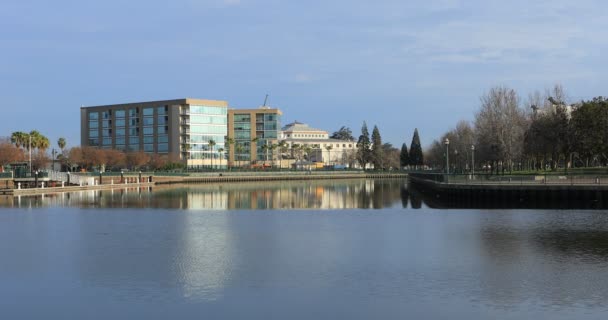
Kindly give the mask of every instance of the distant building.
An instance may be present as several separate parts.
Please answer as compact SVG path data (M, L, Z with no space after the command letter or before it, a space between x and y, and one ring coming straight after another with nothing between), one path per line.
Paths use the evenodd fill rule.
M311 147L312 151L308 159L313 162L321 162L327 165L348 165L353 162L352 159L356 150L356 142L347 140L331 139L327 131L310 127L307 124L295 121L282 128L281 136L291 150L293 145L298 145Z
M208 166L212 164L212 159L220 159L219 149L224 147L224 139L227 134L227 120L228 102L219 100L185 99L142 102L85 107L81 107L81 145L101 148L122 150L126 152L142 152L166 155L173 159L183 161L189 166ZM217 143L213 148L209 147L209 140L213 140ZM219 165L216 160L213 165Z
M232 109L228 110L228 138L234 139L234 144L228 146L228 163L232 166L246 166L263 162L269 163L273 158L272 151L263 147L264 145L271 146L278 143L279 137L280 125L282 113L279 109L267 107L261 107L256 109Z

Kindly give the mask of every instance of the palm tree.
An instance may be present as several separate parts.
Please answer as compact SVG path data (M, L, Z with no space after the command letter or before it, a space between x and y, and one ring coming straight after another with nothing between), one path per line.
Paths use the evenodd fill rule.
M254 159L250 159L251 161L249 162L253 163L253 161L257 160L257 143L259 140L259 138L257 137L251 139L252 145L251 147L255 149L252 150L255 150L254 155Z
M64 151L64 150L67 144L66 139L62 137L60 137L57 142L57 144L59 148L62 152L63 155Z
M271 144L270 148L271 152L271 164L274 168L275 162L274 164L275 157L274 153L275 149L276 149L278 148L278 144Z
M236 143L235 142L234 138L226 137L225 141L228 146L229 153L232 149L233 151L232 146L232 145ZM234 151L231 153L235 154Z
M296 143L293 143L291 146L292 159L293 157L296 161L297 164L298 157L298 153L300 145ZM297 169L297 166L296 167Z
M278 146L279 146L280 153L279 158L280 162L280 166L282 169L282 161L283 157L282 155L288 151L288 146L287 144L284 140L280 142Z
M331 151L333 148L333 146L332 145L328 145L325 147L328 152L328 164L331 165Z
M214 147L216 144L216 142L212 139L208 141L208 144L210 148L211 152L211 169L213 169L213 161L214 155L213 150L214 152Z
M225 152L224 148L219 148L218 151L220 155L220 159L219 157L220 163L220 169L221 167L223 155L224 150Z
M17 132L13 132L11 135L11 143L16 144L14 145L18 148L24 147L29 149L29 134L24 132L18 131Z
M50 142L48 138L39 132L35 130L32 130L29 135L31 138L31 144L32 148L33 148L44 151L50 147Z
M237 143L235 148L236 154L237 152L236 158L240 158L241 154L243 151L243 147L242 145ZM239 168L241 165L240 160L238 163Z
M265 165L268 158L268 152L269 148L268 144L265 144L261 146L262 149L265 153L264 165Z

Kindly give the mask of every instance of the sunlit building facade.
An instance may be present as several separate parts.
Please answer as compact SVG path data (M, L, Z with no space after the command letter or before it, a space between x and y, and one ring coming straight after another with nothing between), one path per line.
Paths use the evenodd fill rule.
M266 107L262 107L257 109L232 109L228 110L228 139L235 143L228 146L228 163L232 166L247 166L253 164L268 162L272 161L274 152L268 148L278 143L282 113L279 109L275 109Z
M141 152L164 155L173 160L181 160L191 167L221 165L220 159L222 155L218 150L225 148L224 141L227 134L227 120L228 102L219 100L186 99L180 99L84 107L81 108L81 145L109 149L115 149L127 152Z

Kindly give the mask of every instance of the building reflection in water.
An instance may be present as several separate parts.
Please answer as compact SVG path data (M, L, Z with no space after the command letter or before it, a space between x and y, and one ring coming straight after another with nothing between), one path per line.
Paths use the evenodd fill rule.
M96 190L29 196L5 197L0 199L0 206L25 208L36 207L67 207L98 208L160 208L198 210L272 209L359 209L406 208L411 201L412 208L421 208L423 201L408 191L406 179L346 179L342 180L301 181L234 183L138 187L109 190Z

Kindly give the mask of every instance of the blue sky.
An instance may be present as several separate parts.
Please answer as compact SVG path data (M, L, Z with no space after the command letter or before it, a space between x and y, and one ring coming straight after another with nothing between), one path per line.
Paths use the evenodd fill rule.
M471 120L479 106L479 96L491 86L504 85L515 88L525 98L531 91L562 83L571 99L579 100L607 94L606 87L608 36L608 2L586 0L512 1L364 1L356 0L316 1L196 0L50 1L2 0L0 4L0 95L3 104L0 116L0 136L15 131L39 130L54 142L61 136L67 137L69 146L79 145L79 106L190 97L228 100L233 108L252 108L262 104L266 93L270 94L270 105L283 109L285 123L297 120L332 132L345 124L358 136L363 120L371 127L378 125L384 140L399 146L404 142L410 143L414 127L419 129L423 145L427 145L462 119Z

